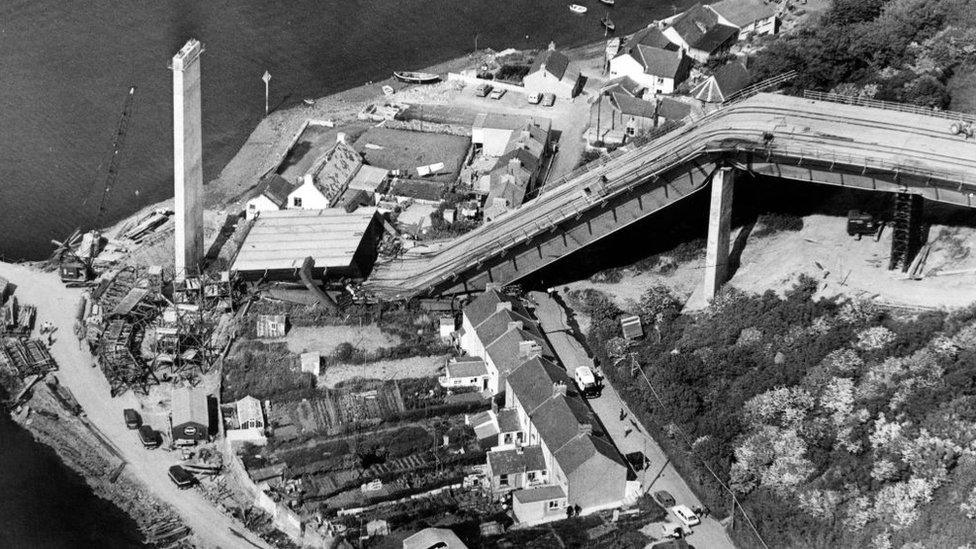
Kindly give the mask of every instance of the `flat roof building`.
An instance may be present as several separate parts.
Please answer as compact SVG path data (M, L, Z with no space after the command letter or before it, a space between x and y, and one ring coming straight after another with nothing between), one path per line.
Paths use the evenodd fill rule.
M374 208L361 208L349 214L340 207L320 210L285 210L262 212L246 236L230 269L247 279L296 280L306 257L312 257L315 262L313 276L321 278L327 269L329 276L359 278L368 274L377 255L377 245L382 235L382 223Z

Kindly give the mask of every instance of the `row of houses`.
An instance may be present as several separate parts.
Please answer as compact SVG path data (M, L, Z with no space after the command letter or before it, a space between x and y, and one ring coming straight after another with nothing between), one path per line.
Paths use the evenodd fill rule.
M529 117L496 113L483 113L476 116L472 129L472 144L479 153L487 157L497 158L489 171L474 179L472 187L474 193L485 197L484 218L489 221L522 204L526 196L539 185L545 163L550 153L551 131L551 120L543 117Z
M467 417L483 446L489 448L486 461L489 484L494 498L511 498L515 518L522 524L534 524L565 518L570 513L582 514L618 507L625 502L628 485L626 464L563 367L559 366L537 323L518 299L491 288L465 307L457 336L459 345L467 354L448 365L443 384L474 386L491 395L505 394L503 407Z

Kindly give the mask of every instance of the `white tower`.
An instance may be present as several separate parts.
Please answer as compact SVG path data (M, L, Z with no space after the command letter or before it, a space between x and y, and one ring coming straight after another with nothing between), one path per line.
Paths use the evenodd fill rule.
M191 38L173 58L169 68L173 71L174 143L175 235L175 274L177 279L184 279L187 274L198 275L203 255L202 150L200 69L200 55L203 51L202 43Z

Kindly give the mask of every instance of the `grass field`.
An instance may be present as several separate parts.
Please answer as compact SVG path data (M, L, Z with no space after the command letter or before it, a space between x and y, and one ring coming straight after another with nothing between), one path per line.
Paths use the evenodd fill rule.
M441 162L445 163L445 169L441 174L426 178L435 181L450 182L456 179L470 143L470 138L452 135L381 128L369 128L356 142L355 149L363 154L368 164L391 170L411 170L416 177L416 168ZM383 148L377 149L365 145L374 145Z

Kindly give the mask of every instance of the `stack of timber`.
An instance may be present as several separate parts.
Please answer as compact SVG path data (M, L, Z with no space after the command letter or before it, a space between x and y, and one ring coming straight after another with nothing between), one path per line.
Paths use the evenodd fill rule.
M22 380L30 376L43 376L59 368L47 348L41 341L37 340L22 341L17 339L7 339L0 341L0 365L9 367L17 371Z
M34 324L36 313L36 308L29 305L20 305L15 296L11 296L0 309L0 336L17 337L25 337L29 336Z
M172 518L155 522L144 529L147 544L151 546L160 547L178 547L178 544L190 536L192 532L188 527L183 524L176 518Z

